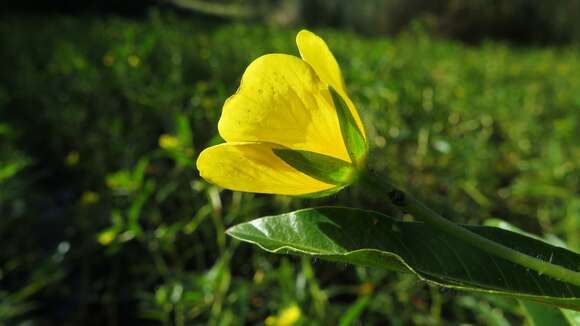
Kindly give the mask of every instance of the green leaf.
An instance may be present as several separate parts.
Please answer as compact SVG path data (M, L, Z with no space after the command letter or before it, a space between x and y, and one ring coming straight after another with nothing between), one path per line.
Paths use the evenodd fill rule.
M0 184L16 175L19 172L25 168L30 164L30 160L26 158L16 158L11 161L5 162L7 161L2 161L2 166L0 166Z
M357 320L359 316L363 313L365 308L367 307L370 302L371 297L368 295L358 298L356 301L351 307L349 307L341 317L339 322L339 326L348 326L354 324Z
M338 94L334 88L330 87L330 90L337 113L342 135L350 157L352 162L356 165L362 165L365 159L368 151L367 144L353 117L351 112L343 98Z
M302 198L307 198L311 199L318 198L327 197L333 195L348 186L349 185L343 185L341 186L337 186L333 188L330 189L317 192L305 194L297 196L295 197Z
M336 261L414 273L423 280L440 286L527 299L580 311L580 287L556 280L501 258L495 257L460 240L441 233L423 223L398 221L380 213L356 209L324 207L301 210L276 216L265 217L237 225L226 232L235 238L255 244L270 252L296 254ZM580 255L568 250L509 231L489 227L465 226L473 232L514 249L574 270L580 268Z
M521 234L528 237L534 238L541 241L544 241L555 246L567 248L566 243L559 238L554 235L550 234L544 235L544 238L534 234L527 232L508 222L504 220L496 218L491 218L484 221L484 225L487 226L500 228L509 231Z
M580 324L580 312L557 308L534 302L526 301L520 301L521 306L524 308L524 313L532 326L540 326L544 325L557 326L574 326Z
M570 323L572 325L580 325L580 311L567 309L559 309Z
M355 172L354 166L349 163L339 159L310 151L285 149L273 149L273 152L279 157L287 163L298 170L314 178L330 184L341 185L346 185L351 183Z

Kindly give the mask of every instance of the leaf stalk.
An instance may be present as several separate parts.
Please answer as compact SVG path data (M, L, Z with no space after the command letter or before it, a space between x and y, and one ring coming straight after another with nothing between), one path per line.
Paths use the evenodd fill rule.
M540 275L547 275L561 281L567 282L576 286L580 286L580 272L569 269L562 266L547 262L508 247L498 243L472 232L465 228L448 220L425 205L414 197L395 186L386 178L377 175L371 172L367 171L360 174L362 181L376 189L386 193L391 203L403 211L449 235L453 236L460 239L473 246L485 251L490 254L507 260L527 268L535 271Z

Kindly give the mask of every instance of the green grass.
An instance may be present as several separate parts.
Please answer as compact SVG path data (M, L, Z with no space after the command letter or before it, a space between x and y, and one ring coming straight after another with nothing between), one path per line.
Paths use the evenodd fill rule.
M497 325L520 322L524 311L510 301L430 288L408 275L296 258L272 255L225 237L224 228L260 216L308 206L334 204L388 211L383 198L355 186L325 200L302 200L222 191L198 179L194 163L197 154L209 144L217 142L217 121L223 101L234 92L245 67L258 56L270 52L298 53L294 44L295 30L282 30L261 26L203 24L154 12L143 20L83 17L24 17L4 19L0 24L0 231L0 322L13 323L27 320L111 324L134 321L208 325L257 324L296 304L301 310L303 324L334 324L358 319L361 324L420 324L475 322ZM577 48L516 48L492 42L475 48L428 37L415 29L394 39L365 39L341 31L317 30L330 45L342 67L349 90L367 124L371 146L370 164L455 221L480 224L489 218L501 218L529 232L561 238L574 250L580 249L580 142L577 137L580 121L580 59Z

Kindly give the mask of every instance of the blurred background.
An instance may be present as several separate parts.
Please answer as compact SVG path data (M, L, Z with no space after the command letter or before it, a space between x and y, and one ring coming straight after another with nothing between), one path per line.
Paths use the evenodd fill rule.
M432 288L410 275L289 256L273 255L226 237L223 230L234 224L303 207L327 204L369 208L388 213L382 197L356 186L321 201L228 192L201 181L194 166L197 155L206 146L220 142L216 126L224 100L235 91L245 67L258 56L271 52L298 53L293 40L298 29L308 27L326 39L341 65L348 88L366 122L372 149L369 163L456 222L482 224L492 218L505 220L530 232L563 241L573 250L580 249L580 46L580 0L540 1L525 0L465 1L390 0L346 1L302 0L211 1L207 0L80 1L64 0L45 2L25 0L3 2L0 18L0 325L253 325L425 325L466 323L492 325L522 324L524 312L515 300Z

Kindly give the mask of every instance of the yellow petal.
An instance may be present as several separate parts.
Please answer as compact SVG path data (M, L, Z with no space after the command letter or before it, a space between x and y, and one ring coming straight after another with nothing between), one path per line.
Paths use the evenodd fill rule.
M351 112L360 131L366 139L365 129L361 119L355 106L351 99L349 98L345 87L340 68L334 56L323 39L308 30L302 30L297 34L296 41L302 59L312 66L321 80L333 87L345 101Z
M248 66L243 76L238 91L226 101L218 126L220 134L227 142L266 142L279 144L292 149L313 151L351 162L343 140L338 119L326 82L322 82L309 65L298 57L282 54L269 54L258 58Z
M308 30L301 30L296 37L296 42L302 59L310 64L319 76L321 80L337 89L337 91L344 91L345 89L343 80L340 68L334 56L323 39Z
M314 193L331 189L336 186L319 181L308 176L291 167L272 152L272 148L279 147L273 144L263 143L224 143L206 149L202 151L197 161L197 167L202 177L209 182L231 190L259 193L290 195L302 195Z

